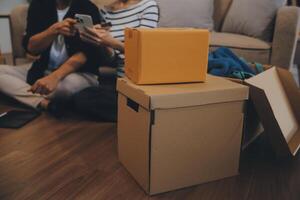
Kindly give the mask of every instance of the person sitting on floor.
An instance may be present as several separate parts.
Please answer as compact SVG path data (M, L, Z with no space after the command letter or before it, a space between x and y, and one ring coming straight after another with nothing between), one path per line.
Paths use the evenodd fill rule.
M159 8L155 0L115 0L114 2L100 9L100 13L104 19L105 22L111 25L111 28L103 27L100 25L96 25L92 28L87 28L86 31L80 33L80 36L83 41L93 44L99 47L107 47L111 53L110 57L111 59L109 66L115 68L117 72L115 78L113 78L112 84L108 87L101 85L101 73L100 76L100 87L90 87L74 95L74 105L78 111L90 117L94 120L109 121L116 121L117 117L117 95L115 89L116 77L124 77L124 36L126 28L155 28L158 26L159 16Z
M25 104L36 109L44 109L50 111L54 106L55 99L60 99L65 100L75 93L85 88L98 85L97 75L92 74L97 72L97 68L108 55L106 49L97 48L82 42L74 26L77 22L74 18L75 14L85 14L91 16L94 24L101 23L101 18L98 8L88 0L33 0L29 7L26 32L23 41L23 45L28 53L39 56L38 60L34 62L32 66L21 67L5 66L0 66L0 92L12 97ZM100 51L101 53L95 53Z

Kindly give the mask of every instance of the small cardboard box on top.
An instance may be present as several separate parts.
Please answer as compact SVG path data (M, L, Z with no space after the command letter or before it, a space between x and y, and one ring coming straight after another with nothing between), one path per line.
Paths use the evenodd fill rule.
M147 29L140 28L138 29L125 29L125 72L127 77L136 84L153 84L176 83L205 82L207 71L209 47L209 31L200 29L169 29L165 28Z
M292 157L296 155L300 147L300 96L299 89L292 75L289 71L274 67L258 75L245 81L245 82L250 88L250 96L267 135L278 157Z
M147 193L151 195L169 191L237 175L239 170L239 164L244 116L245 101L248 97L249 87L220 78L208 75L207 82L203 83L151 85L141 86L136 85L128 79L119 79L117 85L119 95L118 104L119 108L118 115L118 149L120 161Z

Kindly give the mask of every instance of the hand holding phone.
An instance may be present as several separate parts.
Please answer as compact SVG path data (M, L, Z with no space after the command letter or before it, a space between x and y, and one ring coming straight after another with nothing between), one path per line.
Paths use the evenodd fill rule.
M49 29L50 30L55 34L59 34L65 36L74 36L76 32L76 30L74 30L74 25L77 23L76 20L69 18L68 18L56 23L52 25Z

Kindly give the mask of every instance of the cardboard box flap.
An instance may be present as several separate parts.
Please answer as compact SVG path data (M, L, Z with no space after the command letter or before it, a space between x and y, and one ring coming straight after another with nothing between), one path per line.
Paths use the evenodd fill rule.
M126 79L119 79L118 82L117 90L121 93L135 101L144 107L152 110L157 109L164 109L197 106L202 105L236 101L242 101L248 99L248 87L218 77L212 76L208 76L207 82L205 83L175 84L155 85L140 86L133 84L130 80Z
M245 81L251 86L250 91L251 98L253 99L255 106L260 117L264 127L275 150L279 156L294 155L298 152L300 145L300 103L300 94L292 75L287 70L276 68L272 68L256 76Z

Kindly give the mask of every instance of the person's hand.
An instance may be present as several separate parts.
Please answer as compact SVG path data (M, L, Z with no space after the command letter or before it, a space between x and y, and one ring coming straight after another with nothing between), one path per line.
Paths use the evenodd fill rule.
M102 28L101 25L96 25L92 28L89 28L85 27L85 31L84 32L80 32L80 36L83 41L93 44L98 46L103 45L105 46L114 48L115 46L119 41L112 36L107 28Z
M74 19L68 18L60 22L58 22L51 26L50 29L54 34L60 34L64 36L74 36L76 33L76 28L75 30L74 25L78 22Z
M54 91L57 87L59 83L59 79L55 76L51 74L45 77L40 79L34 83L29 91L30 92L34 93L32 94L48 95Z

